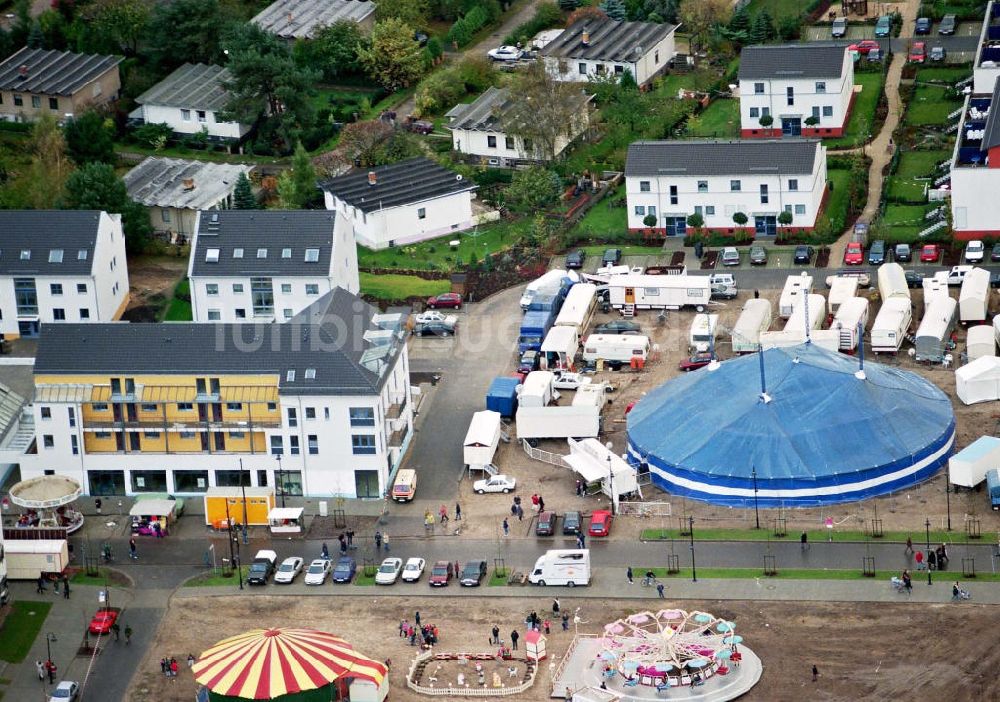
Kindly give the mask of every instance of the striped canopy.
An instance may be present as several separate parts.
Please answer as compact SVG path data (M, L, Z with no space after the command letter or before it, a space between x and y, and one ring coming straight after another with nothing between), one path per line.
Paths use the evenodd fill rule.
M379 687L388 672L385 665L355 652L347 642L331 634L312 629L298 628L274 628L253 630L221 641L203 653L193 667L194 679L216 694L251 699L271 699L287 694L317 689L342 678L356 678L369 681Z

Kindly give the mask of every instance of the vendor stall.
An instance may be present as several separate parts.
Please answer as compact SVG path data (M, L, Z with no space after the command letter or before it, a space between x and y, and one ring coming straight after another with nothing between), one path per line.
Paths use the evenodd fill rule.
M130 510L132 532L143 535L167 536L176 516L176 505L173 500L165 499L145 499L135 503Z
M270 487L247 487L232 486L228 487L210 487L204 495L205 515L206 525L218 529L227 527L226 520L230 520L235 524L242 524L246 514L246 523L251 526L262 526L268 524L268 515L275 506L275 496L274 489Z
M300 534L304 531L303 516L303 508L299 507L293 508L281 507L283 508L272 508L268 514L268 518L269 528L272 534Z

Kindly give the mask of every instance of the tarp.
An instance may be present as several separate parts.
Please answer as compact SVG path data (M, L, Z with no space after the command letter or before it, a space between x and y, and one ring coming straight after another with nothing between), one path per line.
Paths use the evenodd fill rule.
M287 520L297 520L301 519L304 509L299 507L293 508L289 508L285 507L281 508L275 508L271 509L268 513L268 522Z
M682 375L649 392L628 414L627 425L630 459L648 462L654 483L666 491L718 504L746 506L754 503L755 480L759 505L788 506L845 502L895 491L928 478L946 461L954 441L955 421L949 397L919 374L866 361L864 379L857 378L858 360L811 344L764 351L767 401L762 399L758 357L746 356L722 362L717 369Z
M172 516L176 506L174 500L158 499L138 500L131 508L129 514L132 516Z
M956 393L960 400L967 405L1000 399L1000 359L995 356L983 356L955 370Z

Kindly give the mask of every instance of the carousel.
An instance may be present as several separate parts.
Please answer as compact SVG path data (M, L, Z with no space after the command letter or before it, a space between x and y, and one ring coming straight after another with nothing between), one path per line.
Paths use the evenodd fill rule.
M207 699L217 702L240 700L271 700L279 702L330 702L334 700L350 700L354 702L383 702L388 692L388 677L386 665L358 653L345 640L328 633L308 628L274 628L253 630L221 641L201 654L192 669L196 681L208 691Z
M82 493L82 488L79 482L69 477L57 475L46 475L19 482L12 487L9 493L10 502L24 510L14 523L17 528L64 529L71 534L83 526L84 520L83 514L73 508L72 504Z

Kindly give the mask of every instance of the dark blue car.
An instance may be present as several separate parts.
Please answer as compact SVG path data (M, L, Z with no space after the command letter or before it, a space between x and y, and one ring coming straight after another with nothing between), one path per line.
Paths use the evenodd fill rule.
M356 561L351 557L344 556L339 559L332 573L332 580L336 583L350 583L354 576L356 571Z

